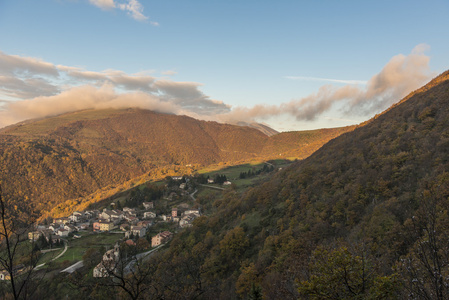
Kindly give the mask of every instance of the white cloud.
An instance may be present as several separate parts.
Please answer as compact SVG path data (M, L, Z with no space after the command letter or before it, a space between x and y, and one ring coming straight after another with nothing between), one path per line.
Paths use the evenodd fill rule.
M178 114L184 114L200 119L235 123L243 120L247 122L266 120L272 118L290 116L297 120L312 121L337 107L341 110L341 115L332 114L332 118L342 118L349 115L356 119L360 119L364 116L381 112L428 81L435 74L429 70L429 57L423 53L429 46L419 45L408 55L399 54L395 56L375 75L364 85L349 84L342 86L324 85L315 93L305 97L276 105L267 105L261 104L250 108L241 106L232 108L221 101L213 99L201 91L201 84L194 82L179 82L168 79L151 76L154 71L145 71L134 74L129 74L119 70L90 71L80 68L52 64L38 59L0 53L0 98L17 101L3 102L0 106L0 127L30 118L43 117L81 109L102 108L137 107Z
M108 10L106 9L112 9L116 7L114 0L89 0L90 3L102 9Z
M175 71L171 70L167 70L160 73L163 75L172 76L172 75L176 75L178 73Z
M28 57L23 57L16 55L8 55L0 51L0 74L7 75L19 73L24 75L31 76L35 74L44 75L55 76L59 76L58 71L54 65L50 63L44 61L40 59Z
M61 65L56 65L32 58L8 55L0 52L0 62L5 67L3 71L4 75L0 74L0 97L17 100L10 102L4 102L0 108L0 127L29 118L43 117L81 109L98 108L137 107L173 113L180 113L198 118L209 119L209 115L223 114L229 111L231 107L220 101L212 99L200 90L201 84L193 82L177 82L172 80L159 78L149 75L152 71L144 71L134 74L128 74L122 71L109 69L99 72L86 70L81 68Z
M168 113L180 113L184 112L182 108L174 104L162 101L155 96L140 92L122 94L116 93L112 84L105 84L99 88L87 85L73 88L54 96L36 98L13 102L8 102L3 105L3 109L0 113L0 125L1 127L27 119L43 117L65 113L79 110L88 109L121 108L136 107L150 109L156 111Z
M30 98L36 95L43 95L48 96L53 95L58 93L59 91L58 87L52 84L41 78L30 78L22 79L9 76L0 76L0 93L10 98Z
M222 120L232 122L243 120L265 119L270 117L282 115L290 115L299 120L313 121L319 116L333 108L337 103L344 107L343 115L355 114L368 115L381 112L430 80L435 74L430 71L429 64L430 58L423 52L429 49L429 45L421 44L415 47L409 55L400 54L393 57L383 68L380 72L367 81L364 87L354 85L352 80L347 85L340 87L329 85L324 85L315 93L306 97L277 105L257 105L251 108L243 107L233 108L231 112L219 116Z
M367 81L363 80L345 80L337 79L319 78L313 77L295 76L285 76L286 79L296 80L315 81L320 81L337 83L348 84L359 84L363 85L367 83Z
M143 5L137 0L89 0L89 3L104 10L120 9L128 14L129 16L138 21L146 21L150 18L143 13L144 9ZM159 23L154 21L150 21L150 24L154 26L159 26Z
M143 10L144 10L143 6L136 0L128 0L128 2L123 4L119 4L118 7L122 10L127 12L130 16L136 20L140 21L144 21L148 19L148 17L143 14ZM156 23L158 22L153 22L153 25L160 25Z

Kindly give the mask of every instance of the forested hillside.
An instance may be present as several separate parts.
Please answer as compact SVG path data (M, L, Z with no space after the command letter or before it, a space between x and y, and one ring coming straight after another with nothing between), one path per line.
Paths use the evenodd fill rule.
M202 217L196 220L194 226L178 235L167 252L154 260L158 267L151 280L167 288L161 293L170 298L176 298L176 291L187 291L190 297L198 296L208 299L256 298L262 295L267 299L375 299L447 299L449 295L447 283L449 271L449 212L449 72L445 72L422 89L415 92L399 104L362 126L329 142L310 157L297 163L277 174L272 179L241 195L230 190L213 203L217 211L209 217Z
M138 109L126 109L122 110L95 110L75 112L45 119L28 121L0 130L0 179L7 198L21 206L21 200L31 203L39 209L49 210L68 200L84 201L83 197L104 189L112 188L150 172L153 179L173 175L171 170L188 166L191 172L197 167L215 164L235 164L256 159L260 160L283 157L304 158L330 139L352 128L335 129L333 135L318 133L313 135L313 148L301 141L303 137L294 133L286 133L281 136L292 136L272 143L271 138L260 131L246 126L236 126L196 120L189 117L164 114Z

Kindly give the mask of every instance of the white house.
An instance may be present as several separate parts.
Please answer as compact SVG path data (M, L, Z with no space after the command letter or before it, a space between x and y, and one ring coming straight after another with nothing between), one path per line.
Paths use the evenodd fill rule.
M136 209L134 208L124 207L123 210L123 212L127 212L134 213L136 212Z
M74 226L69 224L65 224L63 228L66 230L68 230L70 232L75 232L79 230Z
M76 211L72 213L73 214L69 216L69 219L73 222L81 222L85 220L85 218L84 213L83 213Z
M0 273L0 280L4 281L5 280L10 280L10 276L8 271L4 270L1 270Z
M106 220L109 222L118 222L124 218L124 214L122 211L116 210L109 210L105 209L99 216L99 218Z
M149 211L148 212L144 212L144 213L143 217L146 218L156 218L156 213Z
M189 209L191 210L186 210L183 215L188 215L192 214L196 216L197 217L198 217L202 214L200 214L200 210L198 209Z
M60 224L57 224L53 223L49 225L48 229L49 229L55 232L59 229L61 228Z
M154 208L154 203L152 202L144 202L142 203L145 209L150 209Z
M69 235L69 231L65 229L61 228L56 231L56 235L63 237L67 237Z

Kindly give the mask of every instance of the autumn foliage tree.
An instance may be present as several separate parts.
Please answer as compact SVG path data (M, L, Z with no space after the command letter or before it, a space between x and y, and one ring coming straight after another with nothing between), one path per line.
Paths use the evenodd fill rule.
M330 250L320 246L313 252L309 266L309 279L304 281L300 281L298 285L299 293L303 296L307 296L311 299L380 299L389 299L394 298L397 292L395 288L395 275L384 277L376 275L369 261L363 252L359 255L351 253L347 247L343 246L336 248Z

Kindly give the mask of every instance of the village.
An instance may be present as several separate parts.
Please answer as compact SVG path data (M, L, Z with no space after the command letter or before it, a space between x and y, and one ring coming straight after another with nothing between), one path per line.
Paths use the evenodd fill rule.
M82 211L75 211L67 216L54 218L48 217L33 225L21 242L22 246L38 253L40 257L37 265L31 265L26 262L17 264L13 272L16 276L31 270L36 271L49 269L53 272L72 274L76 271L89 272L95 278L116 276L120 272L129 271L124 269L125 256L129 268L130 262L129 253L131 253L131 260L146 259L154 252L168 243L179 230L193 226L193 221L204 214L203 207L207 211L211 210L210 203L196 199L196 194L209 195L216 193L220 194L227 188L243 188L258 178L259 174L274 171L273 165L269 163L262 163L259 170L250 165L229 168L225 173L233 178L233 183L223 173L215 172L190 176L167 176L163 181L143 183L110 199L105 199ZM5 270L0 270L0 281L10 281L10 274Z
M93 270L93 277L108 277L114 272L120 258L119 245L124 243L129 247L135 247L139 253L146 253L166 243L172 239L174 233L179 229L190 227L195 219L201 216L201 209L193 207L194 201L195 185L191 179L181 176L173 176L166 181L163 198L145 202L144 192L138 190L129 197L134 201L113 201L106 207L102 209L91 209L83 211L74 211L70 216L55 218L47 218L41 223L35 224L33 230L28 232L28 241L32 243L36 249L44 252L65 248L61 255L70 247L70 241L81 239L88 235L111 233L121 234L122 238L103 254L103 258ZM161 230L153 235L150 231L156 224L172 230ZM9 280L10 276L6 271L0 271L0 280ZM84 265L78 261L75 267L68 268L67 272L71 273ZM16 275L28 269L24 265L19 265L16 270ZM130 205L121 208L123 202ZM164 202L159 204L159 208L155 209L158 202ZM173 203L177 205L170 207L166 207ZM157 211L164 211L158 215ZM213 179L208 181L213 184Z

